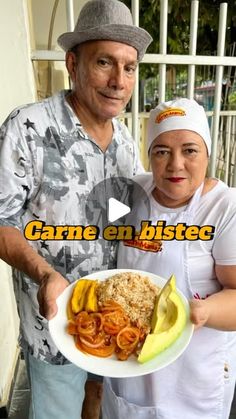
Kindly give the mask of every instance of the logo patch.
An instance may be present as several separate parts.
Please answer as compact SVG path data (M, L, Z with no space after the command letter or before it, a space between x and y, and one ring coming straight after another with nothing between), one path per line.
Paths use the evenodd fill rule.
M158 114L155 120L156 123L160 123L165 119L174 116L185 116L186 114L185 110L184 110L180 108L167 108L167 109Z
M135 239L131 240L124 240L123 242L125 246L132 247L145 251L154 252L161 252L162 250L162 242L159 240L144 240Z

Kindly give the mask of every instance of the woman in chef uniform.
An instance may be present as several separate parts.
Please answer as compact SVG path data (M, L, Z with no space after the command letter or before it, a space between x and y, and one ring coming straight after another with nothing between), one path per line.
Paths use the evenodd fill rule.
M167 225L175 226L179 223L198 226L213 226L211 240L163 240L156 252L142 250L135 245L135 241L129 245L122 243L119 250L118 267L138 269L169 278L172 273L176 275L177 286L184 294L190 302L190 315L195 328L191 342L185 351L175 362L159 371L140 377L116 379L106 377L104 381L103 419L201 419L228 419L234 391L236 371L236 295L236 188L230 188L218 179L205 177L211 150L211 140L207 119L203 108L193 100L185 99L178 100L161 104L151 111L148 129L148 149L152 173L141 175L135 178L146 191L150 198L151 208L150 220L153 226L160 220L165 220ZM140 213L139 223L143 220Z

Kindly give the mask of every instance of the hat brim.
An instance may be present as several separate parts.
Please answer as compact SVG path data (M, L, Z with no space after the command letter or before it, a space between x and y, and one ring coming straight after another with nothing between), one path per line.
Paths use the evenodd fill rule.
M110 24L97 27L94 27L85 31L69 32L61 34L57 40L57 41L64 51L68 51L75 46L82 43L93 40L109 40L124 43L133 47L137 50L138 54L138 60L141 60L147 48L152 41L152 38L147 31L139 27L121 24Z

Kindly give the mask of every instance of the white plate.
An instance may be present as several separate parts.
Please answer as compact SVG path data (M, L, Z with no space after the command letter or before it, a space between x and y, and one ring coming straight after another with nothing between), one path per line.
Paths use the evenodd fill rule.
M192 336L193 330L193 326L189 319L189 305L187 300L179 290L178 293L182 298L187 314L188 321L182 333L176 341L169 347L153 359L143 364L138 363L137 358L131 355L127 361L120 361L116 359L115 354L108 358L102 358L83 353L76 348L73 337L66 332L66 328L68 321L66 311L67 304L72 294L76 281L66 288L57 300L58 308L58 313L53 319L49 321L49 329L52 337L56 345L62 354L70 361L81 368L87 371L101 376L118 377L132 377L144 375L159 370L173 362L181 355L188 345ZM129 269L116 269L112 270L101 271L87 276L87 278L101 280L103 280L118 273L127 272L137 273L144 276L148 276L152 282L161 287L165 284L166 280L158 276L148 272Z

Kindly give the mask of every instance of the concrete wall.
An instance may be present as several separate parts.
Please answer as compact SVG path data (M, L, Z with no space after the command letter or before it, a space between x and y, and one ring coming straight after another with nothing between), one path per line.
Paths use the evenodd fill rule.
M35 38L35 43L38 49L45 49L48 43L48 38L49 32L50 22L55 1L53 0L31 0L32 10L32 16L33 30ZM66 8L66 0L60 0L57 7L54 24L52 36L52 45L53 49L60 49L56 41L59 35L67 31ZM76 21L80 10L83 5L88 1L86 0L74 0L74 16ZM44 30L41 30L43 26Z
M61 50L57 43L57 39L60 34L68 31L67 26L67 15L66 0L60 0L55 11L55 17L52 22L53 10L55 2L54 0L31 0L32 32L36 49L44 49ZM69 80L66 68L64 62L53 62L41 61L35 64L36 72L35 70L37 86L38 98L41 99L65 88L69 88ZM74 0L74 20L76 21L80 10L87 0ZM51 31L51 40L50 37L50 29Z
M0 290L1 288L0 297L0 407L6 405L8 398L15 367L19 351L18 344L17 346L19 322L14 295L11 273L11 268L0 259Z
M1 56L0 75L1 96L0 103L0 125L12 109L19 105L35 101L35 87L32 66L30 58L29 31L27 9L27 0L10 0L6 1L0 0L0 52Z
M0 55L1 59L0 72L0 85L1 89L0 102L0 124L4 121L7 116L15 107L35 100L35 87L31 61L30 58L29 33L27 8L27 4L26 0L0 0ZM4 406L7 401L18 354L18 346L17 342L19 325L13 289L11 273L10 267L0 260L0 406Z
M23 104L34 102L40 96L36 90L42 87L37 83L39 78L47 80L47 63L36 64L31 62L31 49L47 49L51 16L54 0L0 0L0 54L1 59L0 72L0 85L1 89L0 102L0 125L14 108ZM0 260L0 407L4 405L7 401L18 352L17 340L19 323L13 289L11 271L10 267ZM66 0L61 0L58 5L52 39L52 48L60 49L56 44L56 40L59 35L67 30L66 23ZM63 62L54 64L53 85L53 91L64 87L67 75ZM75 21L76 20L81 6L87 1L83 0L74 0Z

